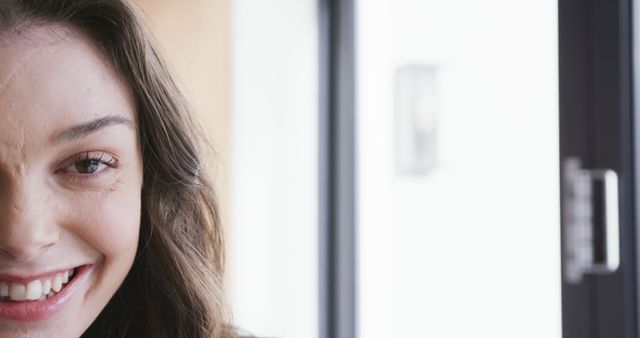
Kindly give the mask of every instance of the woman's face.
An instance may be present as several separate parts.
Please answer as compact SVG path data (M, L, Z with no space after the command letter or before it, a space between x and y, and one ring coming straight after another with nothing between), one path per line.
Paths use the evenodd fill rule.
M118 289L131 267L136 252L140 223L142 164L132 95L123 81L89 40L78 33L58 25L33 26L19 34L0 34L0 337L78 337L90 325Z

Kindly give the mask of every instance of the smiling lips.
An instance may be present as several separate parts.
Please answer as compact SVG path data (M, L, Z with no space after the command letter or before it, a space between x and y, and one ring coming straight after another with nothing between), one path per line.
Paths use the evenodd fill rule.
M55 275L43 278L32 280L24 284L13 282L14 283L0 281L0 301L26 301L43 300L54 296L63 289L69 281L69 278L74 276L74 268L66 271L57 273Z
M15 280L11 281L0 279L0 319L6 319L26 322L46 319L52 316L63 308L86 278L93 265L90 264L77 267L73 269L59 272L43 277L26 281L19 281Z

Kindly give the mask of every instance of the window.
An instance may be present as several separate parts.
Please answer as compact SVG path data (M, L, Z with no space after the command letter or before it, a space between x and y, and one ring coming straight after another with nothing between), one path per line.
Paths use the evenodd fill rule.
M358 0L355 19L357 30L357 150L358 290L359 338L407 337L560 337L560 232L558 150L557 1L508 1Z

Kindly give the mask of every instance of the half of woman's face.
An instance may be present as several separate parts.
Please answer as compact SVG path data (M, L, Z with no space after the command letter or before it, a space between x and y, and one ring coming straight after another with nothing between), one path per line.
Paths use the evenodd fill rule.
M128 88L97 49L81 35L57 25L33 26L20 34L0 34L0 337L75 337L80 335L98 315L121 284L131 267L136 252L140 223L142 165L133 100Z

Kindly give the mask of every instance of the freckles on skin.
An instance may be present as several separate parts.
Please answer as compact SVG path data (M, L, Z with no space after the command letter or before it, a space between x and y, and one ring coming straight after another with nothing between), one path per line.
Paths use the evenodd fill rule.
M120 179L119 178L109 186L105 188L104 189L102 192L103 195L107 195L115 192L118 190L119 186L123 184L124 182Z
M123 164L117 169L109 169L116 171L115 177L111 177L94 190L76 193L65 192L71 195L66 197L64 192L57 198L69 201L66 205L66 212L74 212L79 225L77 232L82 233L84 238L91 238L100 243L101 251L107 255L117 256L120 252L129 252L131 247L137 247L141 209L139 196L141 191L140 178L135 175L138 171ZM115 238L120 239L112 241L100 241L102 238Z
M122 179L118 179L113 183L103 190L83 196L84 203L72 203L77 208L74 216L81 222L75 227L73 235L93 243L100 242L99 250L100 256L98 263L102 267L97 272L96 278L98 282L88 290L87 297L102 293L100 285L114 283L114 276L109 271L129 268L135 258L138 243L140 211L139 204L130 198L130 187Z

